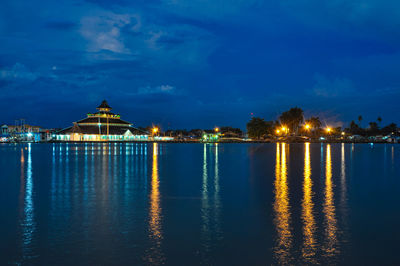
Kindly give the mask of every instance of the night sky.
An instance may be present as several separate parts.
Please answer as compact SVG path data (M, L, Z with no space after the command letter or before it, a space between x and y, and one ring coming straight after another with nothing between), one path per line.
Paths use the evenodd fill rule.
M13 0L0 0L0 123L14 124L14 119L25 118L27 123L50 127L66 127L83 118L105 99L123 119L133 122L136 126L146 126L152 123L161 124L163 128L209 128L227 125L244 128L252 113L268 120L275 120L281 112L295 106L303 107L306 115L318 115L324 123L337 124L342 121L346 124L362 115L364 126L381 116L385 125L391 122L399 123L400 77L400 0L288 0L284 1L236 0L133 0L88 1L60 0L25 1Z

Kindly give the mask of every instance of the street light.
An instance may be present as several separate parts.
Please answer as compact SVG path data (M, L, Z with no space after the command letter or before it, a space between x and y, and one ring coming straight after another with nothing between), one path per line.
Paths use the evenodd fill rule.
M276 131L277 136L278 135L280 134L280 130L278 128Z
M158 134L156 133L160 130L156 127L155 127L152 129L153 135Z
M326 127L326 132L329 134L332 130L332 128L330 127Z
M216 126L214 130L216 131L214 132L219 132L221 130L217 127Z
M309 124L305 124L305 129L309 130L310 129L310 125Z

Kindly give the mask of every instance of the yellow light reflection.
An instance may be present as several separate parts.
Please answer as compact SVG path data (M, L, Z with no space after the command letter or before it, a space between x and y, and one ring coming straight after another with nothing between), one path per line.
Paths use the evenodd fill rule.
M153 142L153 153L152 176L151 184L150 207L150 227L153 239L159 241L160 241L162 237L161 232L161 221L160 214L161 216L160 197L159 186L158 163L158 144Z
M303 227L303 233L304 239L302 251L302 257L308 265L309 263L313 264L317 263L314 260L316 250L316 241L315 237L316 225L313 211L314 205L312 200L313 196L312 188L313 184L311 177L310 147L310 143L306 143L305 146L304 174L303 189L302 213Z
M289 196L289 192L287 180L286 146L285 142L281 144L282 150L280 150L279 143L277 143L276 157L275 180L274 184L275 190L275 194L274 209L275 217L274 221L276 228L277 233L277 237L274 249L274 254L276 258L280 264L290 264L291 258L291 254L290 252L292 244L292 236L290 223L291 223L290 213Z
M152 249L152 254L147 258L151 264L163 264L163 256L161 250L161 242L163 238L161 226L161 211L162 211L160 203L159 179L158 164L158 143L153 143L153 153L152 172L151 185L150 204L149 217L150 215L149 224L150 234L150 238L153 242L154 246Z
M323 211L325 218L325 239L326 239L324 247L324 251L327 256L331 256L335 255L336 251L337 239L337 223L335 215L334 194L333 190L332 173L331 148L328 143L326 153L326 161L325 184L325 201L323 205Z

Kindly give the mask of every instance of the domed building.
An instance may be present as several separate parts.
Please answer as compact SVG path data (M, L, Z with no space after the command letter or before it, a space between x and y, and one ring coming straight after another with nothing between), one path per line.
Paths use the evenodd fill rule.
M135 128L132 123L122 120L119 114L115 114L111 112L112 109L105 100L97 107L97 113L88 113L86 118L73 123L71 127L66 128L56 133L55 140L60 141L144 141L149 140L149 136L148 132Z

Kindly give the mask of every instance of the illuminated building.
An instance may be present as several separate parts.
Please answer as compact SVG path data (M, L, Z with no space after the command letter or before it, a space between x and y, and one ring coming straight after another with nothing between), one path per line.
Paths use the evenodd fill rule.
M207 132L203 133L202 138L202 142L218 142L220 138L221 133L205 133Z
M0 142L6 142L10 141L21 142L36 142L45 141L49 140L50 136L50 130L41 128L42 127L29 125L24 123L23 119L16 121L16 125L0 125Z
M88 113L86 118L73 123L73 126L69 127L58 132L54 135L54 139L58 141L145 141L149 140L149 136L147 132L137 129L130 123L121 119L119 114L115 114L111 112L111 108L105 100L97 107L97 113Z

